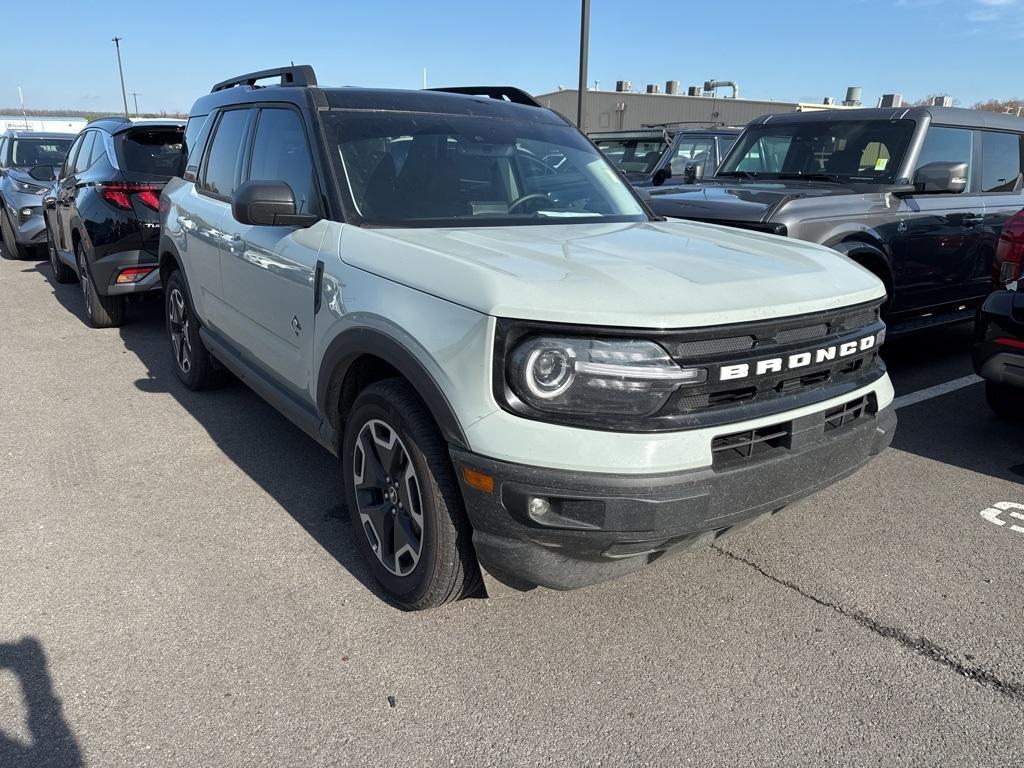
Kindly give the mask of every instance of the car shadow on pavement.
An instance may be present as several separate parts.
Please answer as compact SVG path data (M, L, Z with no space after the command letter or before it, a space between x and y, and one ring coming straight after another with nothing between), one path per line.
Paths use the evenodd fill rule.
M118 331L126 349L136 355L146 367L148 376L135 384L143 392L171 395L204 429L225 455L250 477L298 522L304 530L361 584L387 604L397 607L376 584L355 543L349 516L341 501L339 461L242 383L227 375L224 387L201 392L191 392L180 383L174 371L164 327L162 299L156 298L128 304L125 323ZM58 302L85 324L83 298L77 284L55 284L47 262L36 267L49 281Z
M0 766L7 768L79 768L85 764L77 741L63 714L62 704L56 696L47 666L46 656L39 641L33 637L25 637L16 643L0 643L0 671L12 672L19 683L27 712L26 725L31 740L27 743L9 736L0 722Z

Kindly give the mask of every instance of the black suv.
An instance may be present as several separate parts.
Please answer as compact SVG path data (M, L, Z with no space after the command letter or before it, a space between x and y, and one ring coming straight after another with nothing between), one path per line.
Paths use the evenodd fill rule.
M741 133L741 129L733 127L681 127L677 124L666 124L630 131L590 133L589 137L609 160L615 164L632 186L640 188L661 186L671 179L673 184L691 183L704 176L714 173Z
M56 281L64 283L73 282L77 276L83 292L88 320L95 327L112 327L123 323L125 297L160 289L158 268L159 218L159 198L166 181L182 172L184 121L134 121L118 117L94 120L77 136L59 173L53 190L44 203L48 252Z
M716 174L696 187L650 190L653 211L662 215L721 224L797 238L830 246L872 271L885 282L889 295L885 310L892 332L969 319L989 292L994 259L1001 232L1007 221L1024 207L1024 118L975 110L934 107L777 114L751 121Z

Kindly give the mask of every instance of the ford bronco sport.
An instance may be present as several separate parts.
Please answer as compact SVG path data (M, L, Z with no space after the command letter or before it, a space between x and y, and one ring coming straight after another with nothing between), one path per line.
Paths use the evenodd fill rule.
M871 270L885 283L890 294L883 311L893 333L971 319L987 294L1000 232L1009 219L1024 207L1024 118L975 110L938 107L917 107L778 114L762 117L749 124L715 175L697 187L661 188L650 193L654 212L666 216L723 224L820 243L836 249Z
M160 269L166 298L167 334L177 376L192 390L209 386L222 366L233 372L339 458L353 534L374 575L394 601L413 610L439 605L477 588L481 576L515 587L572 588L619 576L782 508L856 470L890 442L895 424L892 387L878 353L885 331L878 312L885 288L870 272L820 246L714 226L656 220L612 166L576 128L517 89L498 87L413 91L318 87L310 67L296 66L228 79L196 102L187 123L185 177L170 180L161 197Z

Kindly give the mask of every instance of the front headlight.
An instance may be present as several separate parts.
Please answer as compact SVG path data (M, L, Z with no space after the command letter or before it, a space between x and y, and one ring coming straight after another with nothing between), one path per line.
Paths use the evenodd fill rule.
M47 187L37 185L14 179L12 179L15 190L22 193L36 195L42 195L47 191Z
M645 416L658 411L671 394L682 385L703 383L708 376L705 368L681 368L657 343L643 340L594 339L553 336L535 336L524 340L514 347L507 360L506 372L510 389L525 404L540 411L563 414L605 414Z

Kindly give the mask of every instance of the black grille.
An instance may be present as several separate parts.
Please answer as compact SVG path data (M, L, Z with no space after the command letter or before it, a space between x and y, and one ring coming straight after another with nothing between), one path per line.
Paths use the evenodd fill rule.
M860 419L869 412L869 408L872 401L869 395L864 395L827 411L825 415L824 431L827 432L845 427Z
M788 444L792 433L792 422L785 422L758 429L748 430L717 437L712 440L713 466L715 468L759 457L763 457L776 451L788 448Z

